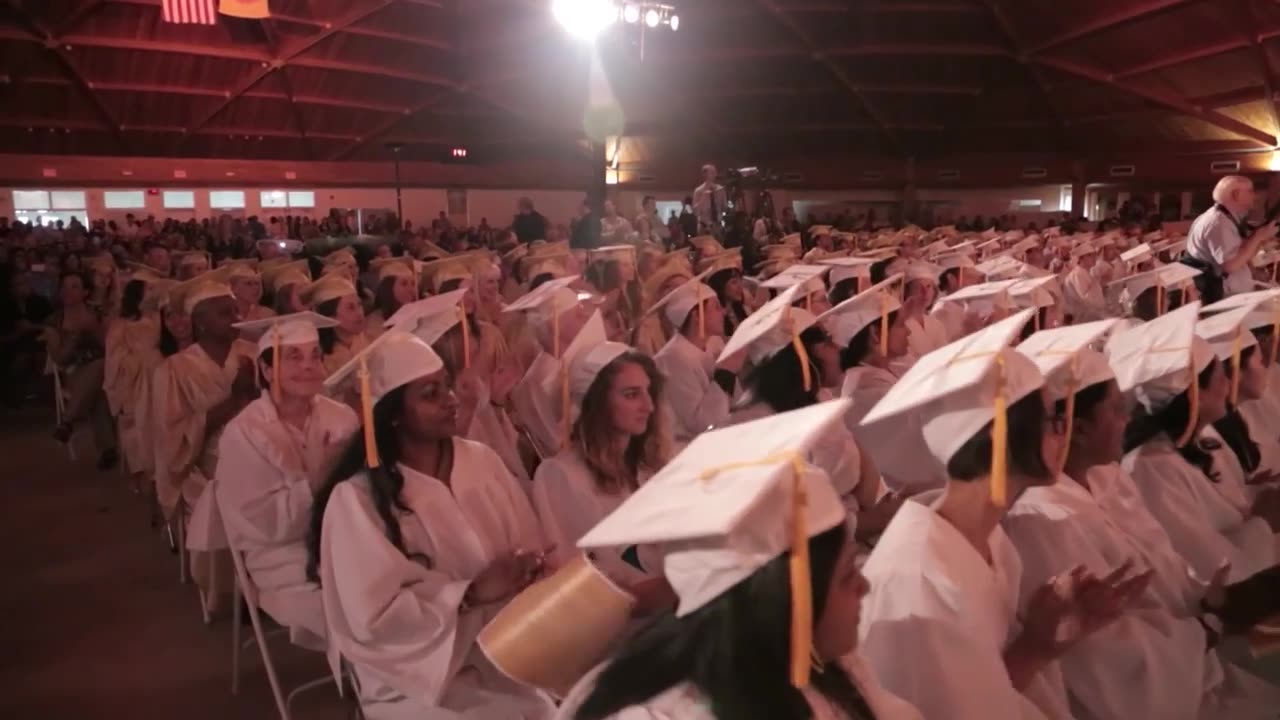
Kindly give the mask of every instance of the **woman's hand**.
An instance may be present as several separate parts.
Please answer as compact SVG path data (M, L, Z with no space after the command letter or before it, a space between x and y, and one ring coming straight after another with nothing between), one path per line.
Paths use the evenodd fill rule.
M490 390L490 403L501 406L506 404L510 393L523 376L519 365L513 357L509 357L501 362L491 375Z
M484 605L509 599L531 584L540 577L546 566L546 557L551 552L549 548L541 551L519 550L496 557L485 570L473 580L467 592L467 600L472 604Z
M1130 575L1133 564L1130 560L1103 578L1099 578L1081 566L1048 581L1033 595L1024 615L1022 636L1029 640L1036 653L1047 660L1056 658L1089 635L1114 621L1139 598L1146 589L1153 575L1151 571Z

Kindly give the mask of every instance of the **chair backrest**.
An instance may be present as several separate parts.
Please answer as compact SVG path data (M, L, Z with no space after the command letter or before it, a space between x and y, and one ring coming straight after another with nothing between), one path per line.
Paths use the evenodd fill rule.
M233 533L228 530L223 521L223 529L236 574L237 580L240 585L242 594L251 612L257 614L259 610L258 601L258 591L247 571L242 552ZM222 523L221 518L225 509L219 494L217 493L218 487L216 480L210 480L205 489L204 493L214 493L212 497L218 509L218 521Z

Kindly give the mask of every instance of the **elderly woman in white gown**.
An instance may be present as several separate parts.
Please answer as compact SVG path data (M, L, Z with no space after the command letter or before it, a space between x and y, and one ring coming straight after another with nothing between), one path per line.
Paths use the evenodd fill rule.
M329 380L335 386L354 371L363 387L363 433L349 445L313 508L321 530L309 538L310 560L317 564L329 636L331 664L339 656L352 666L364 715L371 720L404 719L540 720L553 714L549 700L504 678L479 651L474 638L499 609L541 574L546 545L525 494L492 450L456 436L458 405L445 364L425 342L409 334L390 329Z
M310 523L314 492L326 478L332 461L360 426L356 414L344 404L320 395L325 377L317 327L333 326L337 322L309 312L237 324L243 332L259 337L259 368L266 391L227 424L221 437L214 486L221 518L233 547L243 554L246 569L258 593L257 602L276 622L289 627L293 642L318 650L324 650L325 622L319 586L307 579L307 553L305 542Z

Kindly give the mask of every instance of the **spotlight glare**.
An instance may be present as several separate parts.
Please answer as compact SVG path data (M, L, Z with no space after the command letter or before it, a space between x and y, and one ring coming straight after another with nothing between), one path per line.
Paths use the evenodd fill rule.
M569 34L582 40L591 41L610 24L618 20L617 8L610 0L552 0L552 15Z
M669 20L669 24L672 31L678 31L679 27L680 20L678 15L672 14Z
M650 28L656 28L660 24L661 18L660 13L655 9L649 9L645 15L645 24Z
M641 13L640 6L629 4L625 6L623 13L623 18L627 23L632 24L639 22Z

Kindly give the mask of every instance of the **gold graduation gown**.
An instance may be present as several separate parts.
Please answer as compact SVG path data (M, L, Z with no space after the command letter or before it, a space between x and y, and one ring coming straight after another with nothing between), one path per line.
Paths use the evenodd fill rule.
M150 381L156 369L164 359L159 349L160 323L158 316L153 315L137 320L114 319L107 331L104 374L104 388L112 415L116 420L121 446L130 473L151 472L153 465L149 438L141 420L146 417L150 394Z

